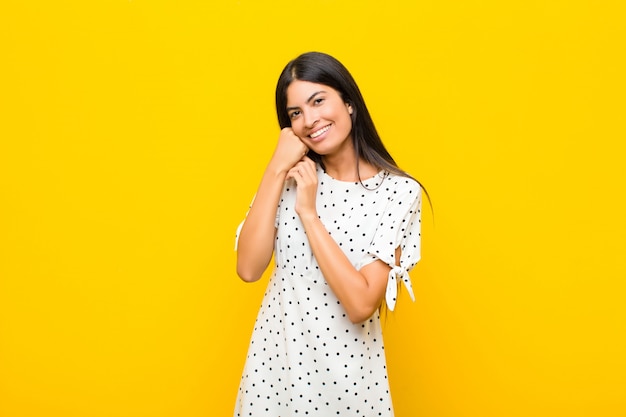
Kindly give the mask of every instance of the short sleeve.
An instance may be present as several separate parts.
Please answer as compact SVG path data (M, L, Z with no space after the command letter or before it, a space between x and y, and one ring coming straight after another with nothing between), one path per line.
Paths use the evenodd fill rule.
M385 297L386 302L390 310L394 309L397 297L398 280L402 280L414 302L414 297L409 273L415 266L420 259L421 239L421 187L416 181L409 178L399 177L398 186L384 211L362 265L368 264L379 259L386 263L390 268ZM395 253L398 246L401 250L401 256L399 262L397 262Z

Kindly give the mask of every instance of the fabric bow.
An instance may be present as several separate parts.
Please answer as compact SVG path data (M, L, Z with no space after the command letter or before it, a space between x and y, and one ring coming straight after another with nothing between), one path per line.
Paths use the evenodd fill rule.
M386 303L389 309L392 311L394 310L397 299L398 293L398 284L397 277L399 277L404 284L407 289L412 301L415 301L414 292L413 294L412 286L409 275L406 269L400 266L395 265L389 272L386 293Z

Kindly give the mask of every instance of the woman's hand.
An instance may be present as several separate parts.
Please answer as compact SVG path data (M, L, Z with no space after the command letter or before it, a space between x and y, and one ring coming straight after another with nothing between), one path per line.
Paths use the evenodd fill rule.
M295 134L291 128L287 127L287 128L282 129L273 155L270 164L274 166L276 171L281 172L287 172L299 162L308 151L308 147L304 144L300 138Z
M317 175L315 162L306 155L288 171L286 179L293 178L296 182L297 187L296 196L296 202L295 209L301 219L317 217L316 204L317 184Z

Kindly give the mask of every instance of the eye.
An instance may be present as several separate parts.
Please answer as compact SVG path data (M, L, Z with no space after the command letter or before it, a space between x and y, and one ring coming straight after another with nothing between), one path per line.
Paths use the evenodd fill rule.
M301 112L299 111L293 111L289 113L289 118L292 119L293 119L300 115Z
M322 104L325 100L325 98L319 97L314 100L314 105L318 105Z

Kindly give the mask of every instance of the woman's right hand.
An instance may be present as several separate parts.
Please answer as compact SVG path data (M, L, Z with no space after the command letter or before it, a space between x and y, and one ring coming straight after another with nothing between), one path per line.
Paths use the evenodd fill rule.
M286 173L288 171L305 156L309 149L297 135L293 131L290 127L282 128L272 159L270 163L275 166L277 171Z

